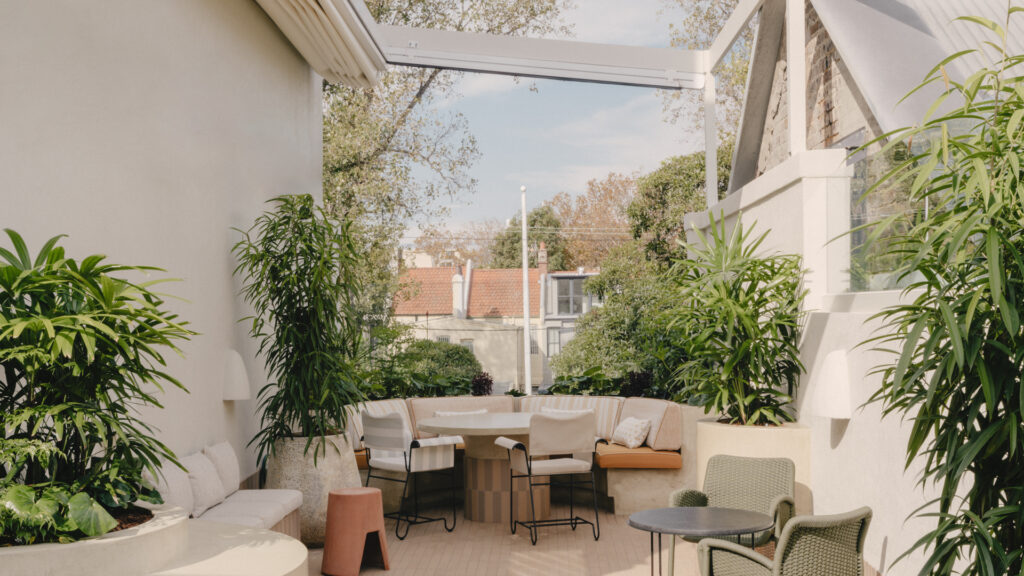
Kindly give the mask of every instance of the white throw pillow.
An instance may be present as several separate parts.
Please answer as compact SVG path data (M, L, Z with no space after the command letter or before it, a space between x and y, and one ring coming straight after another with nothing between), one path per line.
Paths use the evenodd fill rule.
M613 433L612 442L618 444L631 448L636 448L643 444L650 430L651 424L651 420L628 417L620 422Z
M473 415L484 414L488 413L488 409L477 409L479 410L461 411L435 411L434 416L437 417L452 416Z
M226 441L211 446L207 446L203 451L204 455L212 462L216 470L227 495L231 494L238 490L241 480L238 460L235 452L230 444Z
M188 473L171 463L162 460L159 478L154 479L147 469L143 474L143 478L155 487L160 494L165 505L183 508L186 512L191 513L194 506L194 500Z
M189 480L194 500L192 511L193 517L198 517L207 510L223 501L227 493L213 464L203 453L196 453L181 459L181 463L188 471Z
M541 413L552 415L560 415L565 416L569 415L573 416L588 413L594 413L594 408L574 409L562 409L543 406L541 408Z

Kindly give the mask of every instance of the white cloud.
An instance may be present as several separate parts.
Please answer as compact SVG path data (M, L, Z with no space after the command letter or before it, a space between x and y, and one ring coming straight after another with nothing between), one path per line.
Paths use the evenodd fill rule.
M574 149L574 157L587 159L586 163L572 163L549 170L524 172L510 175L512 179L545 189L578 193L584 191L588 180L603 177L610 172L630 173L651 171L659 166L661 161L671 156L690 153L701 150L703 145L703 133L697 133L687 121L671 124L663 121L660 97L652 93L645 93L618 106L598 110L583 118L572 120L550 128L543 136L549 146Z
M528 85L523 81L517 81L514 77L501 75L472 73L467 73L462 77L456 89L465 98L508 92L521 88L525 89Z
M565 22L574 24L575 39L580 41L645 46L669 47L669 21L680 14L680 10L659 0L581 0L573 9L565 12L561 17Z

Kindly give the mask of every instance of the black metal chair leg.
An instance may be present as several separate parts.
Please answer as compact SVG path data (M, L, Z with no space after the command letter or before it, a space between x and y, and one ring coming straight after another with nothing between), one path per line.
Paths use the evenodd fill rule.
M395 531L396 537L400 540L404 540L408 534L411 524L408 518L406 518L406 529L404 534L400 532L400 525L401 527L403 517L405 517L405 503L406 501L410 474L407 473L403 482L403 488L402 495L400 500L399 509L396 520L396 526Z
M575 531L577 524L576 518L574 510L574 474L570 474L569 477L570 499L570 526L573 531Z
M538 530L535 512L533 481L532 474L529 479L530 500L531 512L531 517L530 536L532 545L536 545L538 534L537 535Z
M516 532L517 524L516 525L517 519L515 512L514 502L515 492L513 472L510 465L509 479L510 483L510 502L509 513L511 534L512 532L513 536Z
M594 514L594 526L593 524L594 539L598 540L600 536L599 515L596 493L596 479L595 474L592 470L591 475L592 494Z
M444 524L446 531L451 532L455 529L457 519L456 496L456 477L455 468L452 467L450 475L450 495L452 515L452 523L449 529L447 519L444 519Z

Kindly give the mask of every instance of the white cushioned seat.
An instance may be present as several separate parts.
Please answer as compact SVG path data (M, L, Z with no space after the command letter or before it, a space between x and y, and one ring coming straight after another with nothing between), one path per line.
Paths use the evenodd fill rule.
M260 519L260 528L270 528L284 518L291 511L283 503L247 501L229 498L206 512L198 518L205 520L228 522L223 518L234 517L254 517Z
M250 502L258 504L275 504L284 506L289 511L300 508L302 504L303 498L302 492L298 490L286 489L260 489L258 490L241 490L236 492L227 498L226 501L233 501Z
M265 529L270 527L265 524L265 520L257 516L240 514L235 515L226 513L221 514L217 512L217 508L213 508L197 520L237 525L259 529Z
M587 473L591 471L591 462L586 461L573 458L557 458L546 460L533 460L531 465L532 467L532 474L536 476L549 475L568 474ZM525 474L527 470L516 470L516 471Z
M194 501L192 512L192 517L199 517L210 508L217 505L223 501L227 494L214 465L203 453L194 453L180 459L181 464L188 470L188 476Z

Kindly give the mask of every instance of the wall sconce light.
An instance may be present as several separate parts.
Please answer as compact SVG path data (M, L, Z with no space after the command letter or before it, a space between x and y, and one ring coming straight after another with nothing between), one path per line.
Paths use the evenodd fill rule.
M250 383L244 361L239 352L233 349L229 349L225 361L223 388L223 400L227 401L246 400L252 398Z
M814 386L814 412L819 415L833 419L849 420L852 415L852 406L850 381L847 354L847 350L835 350L828 353L820 367L812 379Z

